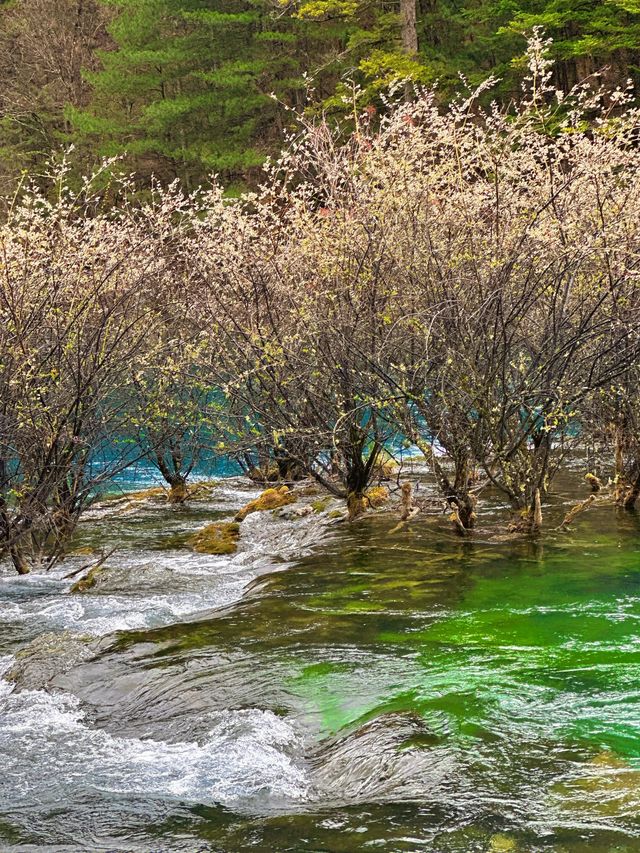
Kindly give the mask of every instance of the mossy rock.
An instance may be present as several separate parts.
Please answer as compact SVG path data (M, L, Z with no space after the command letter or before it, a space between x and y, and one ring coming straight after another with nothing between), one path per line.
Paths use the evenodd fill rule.
M241 522L250 514L255 512L279 509L280 508L296 502L297 498L285 485L279 488L271 488L266 490L257 498L250 502L237 513L235 517L235 522Z
M87 592L95 587L101 574L103 574L106 567L101 565L99 565L89 570L89 572L82 578L74 583L71 587L70 592L73 593L83 593Z
M196 533L189 541L192 548L200 554L234 554L238 549L238 540L240 536L240 525L234 521L215 521L211 524L208 524Z
M388 502L390 496L387 488L383 486L371 487L365 494L365 497L368 502L369 507L374 508L378 508L384 505Z
M504 834L496 834L491 837L490 842L489 853L514 853L517 849L516 840Z
M32 640L29 644L16 652L16 659L9 671L4 674L4 679L16 685L16 690L36 690L45 689L54 678L69 671L72 667L88 659L93 656L96 642L93 638L75 634L69 631L45 633Z
M331 497L327 496L311 503L311 507L314 513L318 514L324 512L327 508L331 502Z
M328 518L333 520L334 519L344 519L346 516L345 511L337 509L334 509L328 513Z
M125 497L131 501L162 500L167 500L167 491L164 487L161 486L157 487L153 487L146 489L126 493Z
M210 497L212 493L221 483L217 480L209 480L205 481L197 482L188 487L188 500L205 500Z
M235 522L215 522L206 526L191 537L189 543L196 552L215 555L231 554L236 552L240 533L240 525Z
M124 502L142 502L146 501L159 502L166 502L174 504L181 504L188 500L203 500L209 498L214 489L219 485L219 481L213 480L195 482L192 486L182 483L170 488L163 486L152 487L145 489L122 493L122 492L107 495L96 505L110 504Z

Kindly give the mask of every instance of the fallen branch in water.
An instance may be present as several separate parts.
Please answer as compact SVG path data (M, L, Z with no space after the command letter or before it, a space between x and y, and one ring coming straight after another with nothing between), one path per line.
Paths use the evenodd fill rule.
M575 518L579 514L585 510L594 503L596 499L595 494L591 494L590 496L573 507L565 516L562 522L557 529L562 530L566 528Z
M108 552L102 555L98 561L94 564L90 563L84 565L63 576L63 579L70 579L75 577L87 569L91 571L100 567L116 552L117 548L115 547Z

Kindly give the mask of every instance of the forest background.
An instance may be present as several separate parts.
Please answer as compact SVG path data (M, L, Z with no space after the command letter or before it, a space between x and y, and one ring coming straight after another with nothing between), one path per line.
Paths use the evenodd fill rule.
M601 73L607 86L631 86L637 98L640 87L640 0L265 0L6 0L0 3L0 193L10 196L25 171L36 175L52 157L73 146L69 166L78 176L87 173L103 157L120 156L143 192L154 176L163 183L178 178L188 191L216 173L231 195L257 183L265 157L278 151L292 122L291 110L314 110L345 118L364 108L373 118L385 110L384 92L398 80L436 87L444 104L466 85L473 87L492 73L501 80L489 93L504 105L517 98L525 71L526 33L540 25L553 40L555 86L563 92L588 75Z

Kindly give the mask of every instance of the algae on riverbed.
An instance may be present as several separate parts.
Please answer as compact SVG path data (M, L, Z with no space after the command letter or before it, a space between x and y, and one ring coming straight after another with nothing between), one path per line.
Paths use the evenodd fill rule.
M188 581L198 596L233 567L240 557L148 550L170 522L176 532L201 524L215 511L230 517L229 507L158 511L149 503L145 523L130 519L122 529L97 520L95 529L125 537L129 552L99 596L55 597L50 579L43 588L43 614L62 607L115 608L132 589L143 627L121 631L115 640L55 678L56 696L44 694L33 721L23 710L8 708L0 732L10 727L6 767L16 785L32 765L40 775L39 801L13 812L5 840L26 814L20 837L27 844L41 831L64 844L67 821L86 819L83 802L70 782L79 771L97 791L92 807L116 839L127 820L146 851L160 838L168 851L187 845L229 849L295 849L300 839L311 850L424 849L447 853L500 850L583 853L633 850L640 833L640 753L638 620L640 616L640 538L635 519L598 506L569 534L561 533L538 540L456 539L444 518L413 520L400 536L388 536L396 520L379 513L319 535L324 518L314 513L292 520L261 512L246 522L246 548L253 548L265 572L246 590L242 579L230 606L182 621L174 614L156 628L143 595L200 560L198 574ZM47 740L29 740L30 765L11 752L18 718L33 739L46 720ZM287 546L293 554L306 534L316 547L295 561L265 563L267 551ZM60 712L61 696L76 697L87 716L82 725ZM150 762L159 769L152 795L146 771ZM56 811L47 799L47 784L64 809ZM160 803L164 813L158 824L149 816ZM175 791L189 801L187 808L175 806ZM43 760L61 768L54 781ZM133 795L121 793L117 779L125 780ZM81 772L73 762L75 754L86 756ZM10 607L0 617L10 629ZM175 606L176 594L168 594L167 607Z

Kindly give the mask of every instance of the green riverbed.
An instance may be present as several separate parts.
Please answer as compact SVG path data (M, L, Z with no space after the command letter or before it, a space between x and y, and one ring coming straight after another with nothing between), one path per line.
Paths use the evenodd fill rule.
M215 572L237 582L229 595L171 617L157 604L164 588L157 574L191 558L179 549L154 551L150 541L198 524L203 509L151 512L144 521L96 522L103 538L125 537L129 569L145 548L147 590L113 586L93 593L104 615L91 612L86 593L80 614L62 579L31 579L28 593L6 572L0 593L8 601L0 625L6 659L40 630L81 632L82 622L105 618L115 609L131 627L115 632L96 628L91 654L37 690L6 690L0 726L0 755L6 770L0 782L0 848L4 850L285 851L567 851L640 851L640 526L637 516L602 506L587 511L569 532L550 532L535 542L483 535L464 543L452 534L445 519L420 517L404 531L392 533L397 520L380 515L326 529L301 559L275 553L294 522L262 517L248 529L262 545L252 556L262 567L252 575L251 558L202 566L175 595L204 596ZM224 505L210 510L224 517Z

